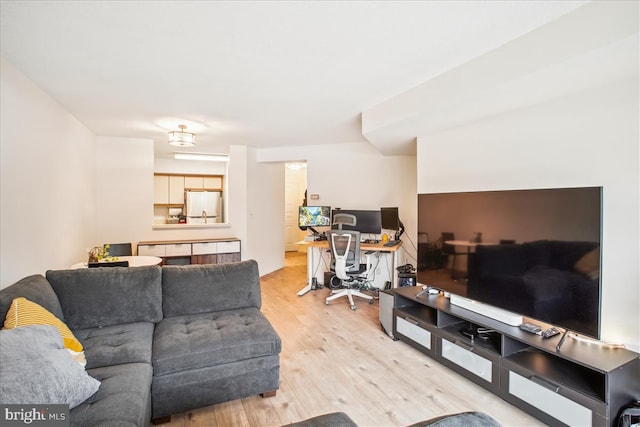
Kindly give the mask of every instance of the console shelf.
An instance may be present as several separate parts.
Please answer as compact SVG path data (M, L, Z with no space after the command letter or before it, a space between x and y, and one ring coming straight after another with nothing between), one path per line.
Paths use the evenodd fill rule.
M624 349L603 347L569 338L565 340L560 351L555 350L561 335L547 339L451 304L443 295L428 295L416 296L420 289L413 286L394 289L393 336L419 350L446 366L550 425L615 426L617 415L622 407L640 398L640 354ZM480 327L480 336L468 332L471 323L474 333Z

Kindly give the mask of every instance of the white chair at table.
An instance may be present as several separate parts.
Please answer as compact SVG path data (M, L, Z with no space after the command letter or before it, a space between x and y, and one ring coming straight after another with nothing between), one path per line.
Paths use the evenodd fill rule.
M327 232L331 255L331 269L337 277L342 288L332 290L330 295L326 299L325 303L328 305L330 301L345 296L348 298L352 310L357 309L352 297L356 296L368 300L371 304L375 298L360 291L359 288L366 287L369 282L368 275L372 266L370 258L374 251L366 251L366 264L360 264L360 232L352 230L332 230ZM333 288L334 282L332 277L331 284Z

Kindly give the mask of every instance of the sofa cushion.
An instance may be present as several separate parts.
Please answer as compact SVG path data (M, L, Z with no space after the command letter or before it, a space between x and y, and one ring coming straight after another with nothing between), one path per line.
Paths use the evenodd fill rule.
M357 427L357 425L349 416L342 412L335 412L321 415L290 424L287 424L288 427Z
M119 426L123 427L148 426L151 418L151 393L152 369L151 365L144 363L133 363L92 369L88 371L90 375L100 380L102 385L96 394L70 412L70 426Z
M162 267L163 307L164 316L169 317L236 309L247 307L261 308L261 298L258 266L255 261L250 260L236 263L208 265L166 266Z
M24 278L12 285L0 291L0 319L5 319L8 310L13 300L18 297L24 297L38 304L63 321L65 320L60 302L56 294L50 284L44 276L40 275L32 275Z
M59 299L64 312L65 321L72 330L85 329L134 322L158 322L162 317L161 267L156 266L145 267L124 267L47 271L46 276Z
M72 408L80 404L96 392L100 386L100 382L93 378L75 361L64 347L61 336L55 327L47 325L35 325L0 331L0 379L0 401L4 404L67 404Z
M166 318L156 325L153 343L153 359L154 373L155 377L177 372L191 370L269 355L279 354L281 349L281 341L269 322L258 309L252 308Z
M415 423L407 427L500 427L500 425L493 417L481 412L464 412L462 413L446 415Z
M76 336L80 338L85 345L85 353L87 361L87 368L92 368L129 363L151 363L152 351L152 343L155 324L147 322L138 322L97 328L85 329L76 331Z
M64 323L50 312L38 304L31 301L23 297L19 297L14 299L8 312L4 322L4 329L11 329L22 326L43 325L47 325L54 326L63 338L63 342L65 347L76 352L81 352L83 348L82 344L74 335Z

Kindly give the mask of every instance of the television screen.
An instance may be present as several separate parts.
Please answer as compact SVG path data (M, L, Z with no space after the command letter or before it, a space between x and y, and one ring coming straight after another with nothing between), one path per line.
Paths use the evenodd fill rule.
M330 226L330 216L331 208L328 206L299 206L299 219L298 223L299 227L309 227L326 226Z
M341 225L342 229L358 231L363 234L381 234L381 215L380 210L359 210L337 209L332 211L332 215L339 213L350 214L355 216L356 220L355 226L347 225ZM333 228L337 228L334 225Z
M381 217L381 228L389 230L398 230L400 227L400 222L399 218L398 207L380 207Z
M418 194L418 233L422 237L418 244L417 279L420 283L513 312L529 318L569 329L596 338L600 337L600 288L601 205L602 187L571 188Z

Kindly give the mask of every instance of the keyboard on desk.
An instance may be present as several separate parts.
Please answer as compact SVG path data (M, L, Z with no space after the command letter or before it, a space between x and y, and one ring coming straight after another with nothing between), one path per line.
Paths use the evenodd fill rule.
M383 244L383 246L388 247L392 247L397 245L401 243L401 240L389 240L388 242Z

